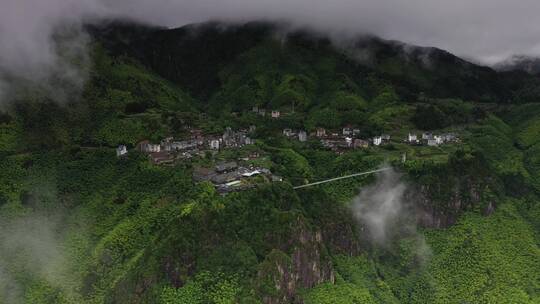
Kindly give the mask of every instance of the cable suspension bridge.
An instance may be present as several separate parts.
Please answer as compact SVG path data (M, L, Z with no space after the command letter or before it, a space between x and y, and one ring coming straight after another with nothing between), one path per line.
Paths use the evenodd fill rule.
M393 169L391 167L387 167L385 168L369 171L353 174L340 177L333 178L320 181L293 187L293 189L300 189L314 186L331 182L339 180L346 179L354 177L372 174L389 170Z

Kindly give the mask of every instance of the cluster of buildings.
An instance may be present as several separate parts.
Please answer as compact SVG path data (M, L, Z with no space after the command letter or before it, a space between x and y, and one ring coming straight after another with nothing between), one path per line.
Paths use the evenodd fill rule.
M360 129L354 128L348 126L342 128L341 133L333 132L327 132L327 130L323 128L317 128L315 132L309 134L309 137L314 137L318 138L323 146L334 151L339 152L349 149L367 148L371 145L376 146L380 146L389 143L391 139L391 136L387 134L382 134L369 139L364 139L360 138ZM434 134L425 132L420 137L413 133L409 133L407 138L403 141L412 145L417 145L438 146L447 143L459 142L458 137L452 133ZM304 142L308 140L308 136L307 132L302 130L298 131L287 128L283 130L283 135L289 138L299 140L300 142Z
M298 140L301 142L306 142L308 138L308 136L307 132L303 130L297 131L293 130L289 128L287 128L282 131L283 135L289 138L293 138Z
M281 117L281 112L278 110L274 110L268 111L265 109L255 106L252 108L252 112L263 117L264 117L268 114L271 116L269 117L276 119Z
M228 126L222 136L218 138L214 138L209 141L210 148L216 150L226 147L227 148L236 148L248 145L254 144L254 140L248 135L251 134L255 131L255 126L250 126L249 130L234 131Z
M272 174L269 169L252 166L239 166L237 162L234 161L218 163L215 167L199 167L194 169L193 176L194 180L201 182L204 181L209 181L214 185L219 193L224 194L231 192L245 190L254 187L257 183L254 179L261 177L269 181L281 181L281 178Z
M253 126L246 130L235 131L228 127L221 136L205 136L201 130L195 129L190 130L190 138L182 140L175 140L171 137L165 138L159 143L153 143L148 140L141 141L136 146L136 150L146 154L153 163L159 165L165 165L174 163L176 159L188 159L197 156L204 156L206 151L214 151L226 148L239 148L248 145L254 144L254 140L248 135L255 131L255 127ZM128 153L126 145L119 145L116 150L117 157L122 157Z
M360 137L360 129L347 126L342 128L341 133L333 132L327 132L327 130L323 128L317 128L315 132L309 134L310 137L318 138L323 146L334 151L339 152L349 149L369 148L370 142L374 145L380 145L386 141L390 140L390 135L381 135L370 140L362 139ZM304 142L308 140L308 133L302 130L298 131L287 128L283 130L283 135L289 138L297 139L301 142Z
M451 133L447 133L436 135L429 133L425 132L420 137L415 134L409 133L408 137L405 141L412 145L418 145L437 146L441 145L445 143L451 143L458 142L459 138L455 134Z

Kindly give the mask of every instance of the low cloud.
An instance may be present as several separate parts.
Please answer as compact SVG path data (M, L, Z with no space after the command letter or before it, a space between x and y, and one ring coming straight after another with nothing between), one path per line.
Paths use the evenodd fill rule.
M425 240L424 236L417 230L415 209L413 203L407 199L410 188L402 179L402 175L394 170L390 169L379 173L374 184L363 188L360 193L354 200L352 206L352 211L370 242L376 247L383 248L389 248L401 241L409 242L415 250L416 260L422 264L427 261L431 255L431 251Z
M4 0L0 5L0 81L5 82L0 87L0 103L10 95L5 92L13 87L13 80L23 79L51 87L56 92L62 83L70 87L77 87L85 80L85 74L79 65L62 55L55 40L55 32L63 28L78 32L82 23L104 18L128 18L161 26L176 27L195 22L203 22L211 19L238 22L257 20L281 20L290 22L296 26L307 27L335 35L372 34L413 44L439 47L461 56L485 63L494 63L514 54L540 55L540 22L536 15L540 8L540 2L533 0L515 2L504 0L476 0L436 1L416 0L405 1L395 0L338 0L332 1L312 0L155 0ZM83 58L86 51L84 35L76 36L81 39L71 39L72 50L79 52L76 57Z
M1 224L0 239L0 302L9 304L14 303L21 303L25 287L21 282L21 277L26 277L26 282L29 276L34 279L38 279L54 287L61 289L65 287L59 282L65 282L66 264L64 249L61 245L59 221L45 216L28 215L17 219L5 221Z

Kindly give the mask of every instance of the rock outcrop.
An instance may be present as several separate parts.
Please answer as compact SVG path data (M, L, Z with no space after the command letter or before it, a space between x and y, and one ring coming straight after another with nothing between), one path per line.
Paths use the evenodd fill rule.
M280 249L274 249L267 255L264 261L260 264L257 279L258 291L262 299L264 304L295 303L303 303L298 294L300 290L314 287L316 285L325 282L335 282L335 273L331 262L327 255L321 232L310 229L300 217L296 227L291 235L292 237L288 243Z

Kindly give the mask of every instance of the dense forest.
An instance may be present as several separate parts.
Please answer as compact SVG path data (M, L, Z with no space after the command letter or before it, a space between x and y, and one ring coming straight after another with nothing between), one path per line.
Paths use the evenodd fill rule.
M442 50L408 45L365 35L342 42L309 30L288 31L283 25L256 22L239 25L209 23L166 29L130 23L110 22L86 27L91 38L89 75L82 90L59 102L44 87L12 83L17 88L13 100L0 109L0 303L154 303L158 304L293 303L540 303L540 77L516 70L498 71L471 63ZM185 138L194 130L218 137L229 127L236 130L253 126L254 144L204 153L166 165L153 164L137 147L142 140L158 142L168 137ZM222 195L211 182L193 179L196 168L247 158L250 164L267 168L281 181L263 180L244 190ZM339 133L350 126L364 141L385 133L390 138L384 144L343 151L330 149L313 135L319 129ZM413 145L405 141L412 134L454 134L459 140L445 145ZM384 167L392 170L300 189L295 186ZM305 130L310 137L303 142L284 135L284 129ZM254 108L281 112L279 119L260 115ZM130 152L118 158L114 150L124 144Z

